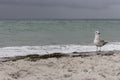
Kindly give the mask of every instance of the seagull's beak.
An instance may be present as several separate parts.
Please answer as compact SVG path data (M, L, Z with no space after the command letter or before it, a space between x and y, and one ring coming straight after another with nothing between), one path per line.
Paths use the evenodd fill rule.
M99 32L98 34L100 34Z

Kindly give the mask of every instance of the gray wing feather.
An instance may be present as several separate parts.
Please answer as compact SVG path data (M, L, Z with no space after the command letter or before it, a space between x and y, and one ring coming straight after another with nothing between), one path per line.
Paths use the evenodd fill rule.
M108 42L103 41L105 40L100 40L100 44L101 43L104 45L108 43Z

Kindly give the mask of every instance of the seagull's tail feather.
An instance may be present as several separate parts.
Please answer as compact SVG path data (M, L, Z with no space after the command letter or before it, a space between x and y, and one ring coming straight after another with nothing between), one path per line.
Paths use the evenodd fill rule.
M103 45L107 44L109 42L104 42Z

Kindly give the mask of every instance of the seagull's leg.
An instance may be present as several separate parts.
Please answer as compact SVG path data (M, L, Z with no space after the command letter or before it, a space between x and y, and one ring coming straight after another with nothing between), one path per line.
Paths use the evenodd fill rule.
M96 45L96 51L98 51L98 47Z
M101 46L99 49L99 52L101 52Z

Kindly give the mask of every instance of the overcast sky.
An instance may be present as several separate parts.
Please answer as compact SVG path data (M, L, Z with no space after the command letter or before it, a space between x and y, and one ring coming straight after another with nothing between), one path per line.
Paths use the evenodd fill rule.
M120 19L120 0L0 0L0 19L81 19L86 18L84 19L91 18L98 18L103 19L112 18L116 19L114 18Z

